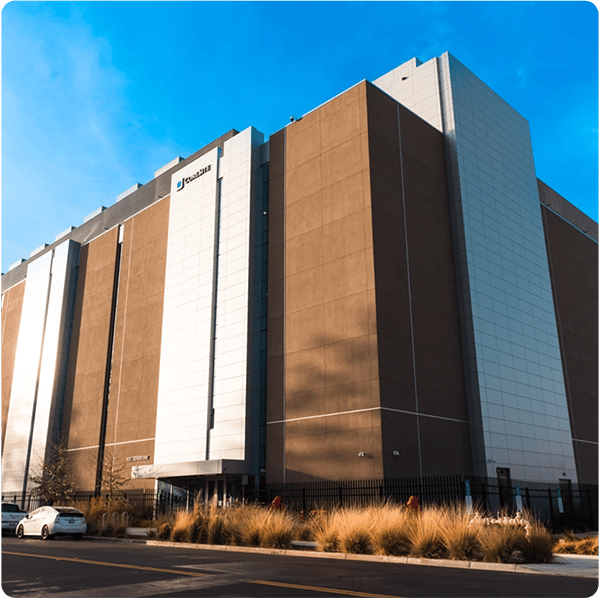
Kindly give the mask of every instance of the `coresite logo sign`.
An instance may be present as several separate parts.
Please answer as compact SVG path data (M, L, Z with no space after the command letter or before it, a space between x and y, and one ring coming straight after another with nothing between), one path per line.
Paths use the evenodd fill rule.
M176 191L181 191L185 186L187 184L198 178L211 170L211 163L205 167L199 170L195 173L189 176L183 178L177 181L176 186Z

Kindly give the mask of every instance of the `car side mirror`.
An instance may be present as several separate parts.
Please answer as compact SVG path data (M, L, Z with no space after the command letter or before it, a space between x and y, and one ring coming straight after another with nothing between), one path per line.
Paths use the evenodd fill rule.
M29 519L31 518L31 516L29 513L26 518Z

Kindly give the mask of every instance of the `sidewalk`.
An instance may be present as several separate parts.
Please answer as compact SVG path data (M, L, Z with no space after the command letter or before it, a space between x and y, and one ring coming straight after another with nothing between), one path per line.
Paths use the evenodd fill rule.
M599 561L598 556L588 556L567 554L555 555L555 562L548 564L518 564L488 563L476 561L460 561L443 559L414 558L403 556L383 556L320 552L312 550L284 549L276 549L253 547L198 544L142 539L87 537L87 539L101 541L131 543L139 543L151 546L166 546L191 549L293 556L305 556L313 558L375 562L384 562L450 568L468 569L511 572L575 577L598 578L599 574Z

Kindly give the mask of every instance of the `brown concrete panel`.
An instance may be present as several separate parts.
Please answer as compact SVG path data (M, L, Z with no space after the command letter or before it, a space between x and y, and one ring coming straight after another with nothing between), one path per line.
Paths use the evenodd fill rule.
M598 245L567 222L545 208L541 207L546 237L546 246L554 295L554 299L570 417L573 438L598 443L597 421L598 417ZM593 457L586 443L576 445L575 458L580 482L597 483L597 445L593 444L596 453Z
M323 267L319 266L312 269L304 270L300 272L289 276L286 281L286 308L289 312L293 312L318 305L323 304Z
M296 202L286 207L286 226L285 231L286 239L288 240L299 235L304 234L322 226L322 207L321 192L319 191L311 196L304 198L302 202Z
M2 355L2 411L1 415L2 421L2 446L4 443L13 376L15 355L17 346L21 315L26 281L23 281L9 289L3 294L2 313L2 329L1 333Z
M321 130L321 145L319 150L324 153L354 137L359 136L363 130L361 121L362 107L358 101L350 102L340 109L328 115L323 115L320 122Z
M286 419L294 419L313 416L323 414L327 412L326 402L327 396L324 388L318 389L304 389L296 393L288 393L286 396Z
M328 343L325 347L325 383L327 388L338 385L343 382L354 382L370 380L371 376L370 364L371 348L369 341L369 336L364 336ZM368 396L364 400L366 406L371 402Z
M468 424L454 421L424 417L419 418L421 442L421 454L424 477L442 474L462 474L471 472L472 460L470 446L470 440Z
M92 448L70 449L68 453L70 468L72 469L73 479L77 484L78 491L88 492L93 493L95 484L98 446Z
M270 136L269 141L269 207L271 211L283 208L283 179L285 167L285 141L286 129L283 129Z
M113 358L113 365L107 426L107 442L121 443L154 437L157 399L164 292L164 279L168 234L169 200L162 200L125 222L124 227L121 276L119 288L118 313L122 318L117 320Z
M286 353L285 364L285 384L286 394L293 394L301 392L305 390L313 390L325 387L325 347L321 345L309 349L291 353Z
M283 354L281 353L278 355L268 357L268 372L266 386L267 408L266 406L267 418L267 422L282 420L284 416L283 397L284 393L283 386Z
M303 419L286 423L286 477L288 481L308 481L318 479L340 480L349 479L376 478L382 476L380 428L379 410L372 410L327 416L311 419ZM364 451L365 457L357 456ZM306 452L307 447L311 448L311 453Z
M266 454L266 467L267 477L270 482L282 482L284 479L284 457L285 453L284 446L284 423L271 423L268 416L266 430L266 444L269 450ZM272 403L267 403L268 410Z
M63 419L63 433L68 449L79 448L98 445L99 439L109 334L118 229L115 228L82 247L76 296L73 327ZM85 489L88 484L87 477L76 482L79 489Z
M274 293L273 309L283 306L285 325L269 318L269 344L274 343L277 349L267 349L271 357L279 352L278 338L285 328L285 360L267 375L269 379L282 377L285 382L286 408L277 409L277 382L268 382L268 414L282 416L289 420L281 431L287 481L325 478L339 470L342 457L337 454L346 433L333 426L335 418L329 420L330 440L320 451L314 448L327 440L319 438L320 425L311 418L323 414L324 410L336 413L373 406L372 397L379 398L379 386L371 380L377 377L375 306L371 222L365 85L360 85L287 127L285 133L285 148L280 144L276 161L285 156L285 164L277 173L285 176L285 185L269 187L285 205L285 250L269 253L269 282L276 282L286 273L285 294ZM372 423L357 427L372 436ZM322 457L328 453L332 457L331 465ZM269 287L269 312L272 293ZM372 466L364 473L374 473ZM310 432L304 427L310 421Z
M362 410L370 408L378 408L379 404L377 395L372 393L372 388L373 382L369 379L361 381L346 382L339 378L340 384L336 385L329 381L324 398L322 401L321 410L324 414L357 410Z
M415 415L387 410L382 410L382 435L383 439L382 454L385 477L419 477L419 461L417 427L417 420ZM393 452L399 452L396 457Z
M367 291L331 301L324 305L323 321L324 327L324 339L329 340L343 340L366 335L375 329L375 315L374 304L370 307Z
M312 269L318 267L323 264L322 239L323 238L322 227L296 237L287 241L285 253L285 267L286 277L307 269Z
M290 127L290 140L293 140L290 150L286 155L286 169L291 170L307 162L315 159L321 155L321 149L320 122L316 121L309 126L302 129L296 133L296 127Z
M269 316L267 335L267 355L269 359L273 356L278 356L282 354L284 348L283 331L284 333L283 325L284 323L283 316Z
M336 220L328 223L323 226L322 231L323 262L327 263L365 249L366 245L365 230L365 221L361 210Z
M293 312L288 312L286 319L285 340L285 345L287 353L293 353L298 351L323 345L324 341L323 330L324 332L324 310L322 304L305 309Z
M286 170L286 182L285 187L286 205L289 205L308 196L315 194L321 189L321 169L322 158L318 157L304 163L293 169ZM286 153L291 154L291 140L286 147Z
M323 179L323 186L327 186L332 185L354 174L360 173L364 167L363 146L364 141L362 135L352 138L340 144L335 146L330 150L322 154L320 159L322 167L319 172Z
M369 286L373 277L368 277L370 257L370 253L367 249L353 253L345 255L338 259L327 263L323 267L323 297L325 302L329 302L347 296L362 292L373 288Z
M363 187L364 170L343 179L335 184L323 188L321 192L322 216L323 223L328 223L360 211L368 206L368 196L366 199Z
M359 102L365 97L365 83L361 82L348 90L329 101L310 114L318 113L322 119L327 117L343 109L347 109L352 103Z
M574 441L575 456L578 464L578 478L580 483L591 483L597 485L598 483L598 472L599 468L598 459L598 448L597 444L580 442Z

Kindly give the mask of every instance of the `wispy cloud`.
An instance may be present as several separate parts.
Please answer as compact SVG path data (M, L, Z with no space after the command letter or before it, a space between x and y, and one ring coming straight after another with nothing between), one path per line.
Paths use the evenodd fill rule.
M91 30L74 5L68 5L71 12L62 18L45 14L54 7L35 3L37 11L11 11L11 5L6 6L3 13L2 157L3 167L3 270L21 256L27 257L29 252L43 241L36 237L43 231L47 242L53 241L55 235L102 204L111 203L116 195L130 186L143 174L134 172L128 136L142 129L138 118L127 102L128 78L113 65L110 44ZM10 233L26 225L37 234L30 247L22 247ZM154 140L144 139L143 152L149 152Z
M526 87L528 83L528 74L525 66L521 65L517 71L516 78L516 82L515 87L522 89Z

